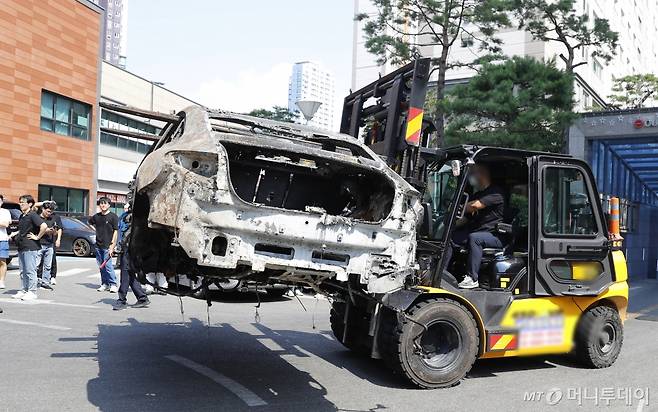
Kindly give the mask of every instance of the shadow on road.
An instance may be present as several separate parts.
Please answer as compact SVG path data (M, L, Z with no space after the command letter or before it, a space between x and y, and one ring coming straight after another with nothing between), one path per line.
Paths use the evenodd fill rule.
M304 409L318 411L333 411L337 408L326 398L327 390L313 376L316 372L319 379L326 379L338 368L377 386L395 388L411 388L404 381L392 375L383 363L349 351L336 342L327 332L305 332L289 330L276 330L261 324L254 324L254 333L240 331L228 324L213 325L210 329L201 320L193 319L185 325L173 323L145 323L131 318L121 325L99 325L98 336L61 338L61 341L97 341L97 352L52 353L51 357L66 358L91 358L98 361L99 375L87 383L88 400L102 411L125 410L249 410L245 401L225 386L202 374L167 357L180 357L219 373L243 386L267 403L266 410ZM502 372L556 367L543 357L478 361L467 379L476 379L490 377ZM382 405L373 405L374 411Z
M309 374L291 365L282 355L309 356L289 346L283 353L267 349L260 341L264 336L238 331L227 323L209 328L197 318L184 325L171 323L145 323L130 318L124 325L99 325L98 336L65 338L61 341L97 340L97 353L53 353L51 357L96 357L99 369L98 377L89 381L87 385L88 400L102 411L127 410L250 410L243 399L212 379L167 358L173 354L219 373L245 387L266 402L265 410L277 410L304 409L318 411L335 411L336 407L325 398L327 390ZM331 346L331 342L318 334L307 334L301 341L316 339L323 340ZM287 336L291 339L299 337Z

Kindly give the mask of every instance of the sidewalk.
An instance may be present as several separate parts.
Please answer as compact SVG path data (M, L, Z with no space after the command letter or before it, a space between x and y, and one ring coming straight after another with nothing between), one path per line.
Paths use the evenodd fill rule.
M658 280L654 279L646 279L644 280L629 280L629 306L628 310L629 318L636 318L642 320L653 320L658 321Z

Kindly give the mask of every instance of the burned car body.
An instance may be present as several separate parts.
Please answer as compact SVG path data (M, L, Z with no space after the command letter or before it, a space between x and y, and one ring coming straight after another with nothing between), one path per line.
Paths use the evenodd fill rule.
M138 169L134 186L132 238L130 248L132 261L137 271L148 272L159 271L168 275L183 274L211 279L230 278L305 283L316 287L329 278L343 283L353 276L370 293L383 293L400 287L415 268L416 228L422 216L420 193L386 165L374 152L351 136L325 133L303 126L190 107L179 114L180 121L170 123Z

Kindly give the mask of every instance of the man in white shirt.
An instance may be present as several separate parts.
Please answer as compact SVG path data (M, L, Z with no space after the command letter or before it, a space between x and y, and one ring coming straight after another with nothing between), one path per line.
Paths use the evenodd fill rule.
M5 278L7 270L7 261L9 257L9 238L7 232L7 228L11 223L11 215L9 210L1 208L4 198L0 193L0 289L5 289Z

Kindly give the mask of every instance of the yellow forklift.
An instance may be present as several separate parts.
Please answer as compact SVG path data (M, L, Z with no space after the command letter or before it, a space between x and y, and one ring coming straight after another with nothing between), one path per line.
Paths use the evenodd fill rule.
M420 388L437 388L453 386L466 376L476 359L572 353L585 367L604 368L614 363L621 351L628 299L627 268L619 237L618 202L614 198L604 209L588 164L567 155L466 145L440 150L431 148L432 123L423 119L423 108L429 75L429 60L423 59L410 64L349 95L345 100L341 131L363 140L424 195L424 218L417 239L417 270L403 289L372 297L359 291L357 283L337 289L331 312L331 326L336 338L349 348L383 360L396 372ZM485 249L477 289L460 289L457 285L466 273L464 261L469 250L457 250L450 263L443 260L458 219L464 216L466 205L475 190L469 183L469 176L477 164L486 165L494 182L505 191L506 213L495 230L504 247Z

